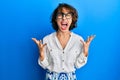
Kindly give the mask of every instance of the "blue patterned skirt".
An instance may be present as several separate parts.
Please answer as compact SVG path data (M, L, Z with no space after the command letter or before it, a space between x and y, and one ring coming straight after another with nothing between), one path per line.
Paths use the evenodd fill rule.
M75 72L67 73L61 73L51 72L47 71L46 76L46 80L76 80L76 76Z

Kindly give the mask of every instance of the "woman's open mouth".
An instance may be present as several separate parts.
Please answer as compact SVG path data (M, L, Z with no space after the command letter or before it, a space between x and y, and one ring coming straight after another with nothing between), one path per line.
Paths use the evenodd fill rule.
M61 23L61 28L62 30L66 30L68 26L68 24L66 23Z

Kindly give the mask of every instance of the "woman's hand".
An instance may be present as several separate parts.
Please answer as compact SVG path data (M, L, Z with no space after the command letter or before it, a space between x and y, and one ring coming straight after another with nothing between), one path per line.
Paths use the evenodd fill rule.
M43 60L44 58L44 48L46 45L46 43L44 44L43 45L41 40L37 40L36 38L32 38L32 39L37 45L39 49L40 55L40 59Z
M88 36L87 40L85 42L81 40L80 40L83 44L83 51L86 57L87 57L89 48L91 42L95 37L95 35L90 35L92 36Z

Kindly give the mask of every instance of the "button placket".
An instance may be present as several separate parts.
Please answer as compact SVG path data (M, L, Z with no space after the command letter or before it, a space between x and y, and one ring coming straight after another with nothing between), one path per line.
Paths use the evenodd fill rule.
M64 72L64 63L65 57L64 59L65 55L64 57L65 53L64 55L65 52L63 50L62 54L63 52L62 57L62 69Z
M50 49L50 52L52 52L52 49Z
M64 55L64 50L63 53Z

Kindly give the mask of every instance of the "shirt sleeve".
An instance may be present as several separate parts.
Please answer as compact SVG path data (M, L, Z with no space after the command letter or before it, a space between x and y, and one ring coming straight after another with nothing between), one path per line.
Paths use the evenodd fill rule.
M48 56L49 56L49 51L47 45L44 47L44 53L45 57L43 61L40 60L40 58L39 56L38 63L39 65L45 69L49 66L51 60L50 60ZM43 44L47 43L47 39L43 39Z
M87 63L87 58L84 54L83 51L76 59L75 63L75 67L78 68L79 68L83 66Z
M87 63L87 58L84 54L83 49L83 44L82 43L78 44L82 46L79 47L80 51L79 54L76 59L75 64L76 69L77 68L81 68L83 66ZM81 37L79 38L83 41L85 40Z

